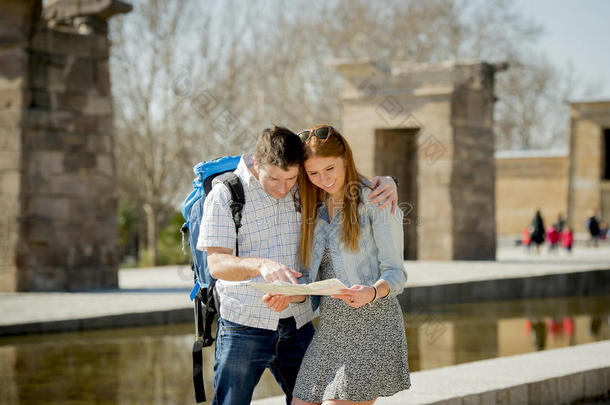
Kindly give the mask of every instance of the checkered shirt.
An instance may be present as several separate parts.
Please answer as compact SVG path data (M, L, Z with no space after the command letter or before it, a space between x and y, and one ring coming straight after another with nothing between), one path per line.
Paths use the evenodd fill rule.
M248 168L252 163L251 157L243 155L234 173L238 176L244 185L245 203L242 213L242 225L237 235L240 257L254 257L271 259L299 271L298 251L300 222L300 213L296 211L294 196L296 192L296 186L281 200L274 199L264 189ZM314 318L308 298L303 304L292 303L283 311L279 313L272 310L262 301L263 293L247 284L251 282L264 282L262 275L245 281L237 282L217 280L216 287L220 302L220 316L232 322L248 326L276 331L279 319L294 316L298 328ZM215 185L206 198L197 245L197 249L204 251L209 247L221 247L235 250L236 242L236 234L234 222L229 207L231 197L229 189L222 183Z

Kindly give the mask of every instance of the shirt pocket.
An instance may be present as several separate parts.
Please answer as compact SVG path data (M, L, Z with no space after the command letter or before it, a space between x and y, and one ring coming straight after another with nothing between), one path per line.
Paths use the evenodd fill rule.
M274 224L273 219L269 217L269 214L266 210L254 203L250 207L246 203L244 217L248 219L239 230L240 244L241 242L240 248L244 251L266 251L269 247L269 241L271 228Z

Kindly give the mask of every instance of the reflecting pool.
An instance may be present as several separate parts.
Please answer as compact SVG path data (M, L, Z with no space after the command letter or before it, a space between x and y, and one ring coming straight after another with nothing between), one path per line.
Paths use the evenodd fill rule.
M85 403L108 404L179 404L194 403L191 372L191 348L193 340L193 324L179 324L141 328L133 328L0 338L0 404L74 404ZM442 305L422 307L405 314L410 367L415 371L489 358L512 355L610 339L610 295L593 297L582 297ZM255 399L282 394L271 374L266 372L254 393ZM213 348L207 348L204 354L204 367L207 394L211 397L213 372Z

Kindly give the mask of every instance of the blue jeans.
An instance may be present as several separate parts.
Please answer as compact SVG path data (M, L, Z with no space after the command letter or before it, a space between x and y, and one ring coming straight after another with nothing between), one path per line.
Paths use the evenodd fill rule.
M254 389L267 366L286 395L286 401L289 405L292 399L292 393L302 359L314 333L314 328L311 321L297 330L295 321L293 317L279 320L277 331L245 326L220 318L218 322L214 369L215 373L214 386L215 392L213 404L232 405L241 405L250 403Z

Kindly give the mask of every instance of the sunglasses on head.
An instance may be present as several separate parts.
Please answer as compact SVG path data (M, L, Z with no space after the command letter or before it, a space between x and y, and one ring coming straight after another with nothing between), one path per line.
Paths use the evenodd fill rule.
M312 135L317 137L319 139L324 140L328 138L334 131L333 127L329 126L323 126L313 130L309 129L298 133L298 136L304 144Z

